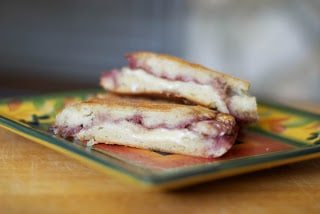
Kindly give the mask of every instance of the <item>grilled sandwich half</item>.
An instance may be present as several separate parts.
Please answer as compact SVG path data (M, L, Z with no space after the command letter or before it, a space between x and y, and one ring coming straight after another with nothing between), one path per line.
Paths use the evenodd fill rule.
M165 152L182 154L203 157L219 157L226 153L234 144L238 130L235 118L232 115L223 113L197 105L186 105L157 99L136 97L120 96L109 93L104 94L100 94L86 101L81 102L68 106L59 113L53 126L54 133L63 137L73 137L81 141L85 142L90 146L100 143L121 145L160 151Z
M127 53L128 66L103 73L100 80L100 85L107 90L114 93L130 95L135 94L152 95L156 95L174 98L183 99L189 102L194 103L226 113L232 114L238 121L251 122L256 121L258 117L256 98L248 93L250 85L249 82L218 72L200 65L188 62L182 59L167 55L148 52Z

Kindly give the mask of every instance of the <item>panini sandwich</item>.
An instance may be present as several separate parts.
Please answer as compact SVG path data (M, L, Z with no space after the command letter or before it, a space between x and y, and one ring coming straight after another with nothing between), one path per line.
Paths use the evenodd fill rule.
M187 105L165 101L157 99L120 96L109 93L104 94L100 94L86 101L80 102L68 106L59 113L53 126L54 133L65 138L71 137L87 143L87 145L91 146L98 143L113 144L121 145L154 150L171 153L176 153L202 157L218 157L226 153L232 146L237 136L238 129L235 118L232 115L223 113L198 105Z
M250 86L249 82L241 80L236 78L207 68L197 64L191 63L176 57L166 55L147 52L138 52L125 55L128 61L128 66L103 73L100 80L101 86L107 90L117 94L136 95L156 95L174 98L184 99L189 102L198 104L206 107L211 108L223 113L229 113L236 117L239 121L250 122L256 121L258 117L256 100L254 96L249 95L248 91Z

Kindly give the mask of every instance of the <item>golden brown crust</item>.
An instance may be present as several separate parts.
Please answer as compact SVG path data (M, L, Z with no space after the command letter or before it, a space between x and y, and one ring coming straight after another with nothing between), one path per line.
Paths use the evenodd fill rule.
M128 108L148 110L153 111L164 112L172 110L178 110L182 112L188 112L188 114L207 114L214 118L217 112L213 110L201 106L191 105L185 105L177 103L172 102L168 102L167 100L156 99L136 96L136 97L122 95L122 96L110 93L105 94L100 94L82 103L84 104L95 105L104 105L110 108L118 109L121 108Z
M175 62L181 65L188 66L192 68L197 70L197 71L205 73L209 75L213 75L217 76L217 75L223 78L230 84L238 84L240 83L244 85L247 90L250 86L250 82L242 80L238 78L234 77L206 67L199 64L193 63L180 58L164 54L148 52L140 51L142 52L138 52L130 53L126 54L127 58L129 56L134 57L137 59L142 59L142 60L150 58L157 58L160 60L167 60Z

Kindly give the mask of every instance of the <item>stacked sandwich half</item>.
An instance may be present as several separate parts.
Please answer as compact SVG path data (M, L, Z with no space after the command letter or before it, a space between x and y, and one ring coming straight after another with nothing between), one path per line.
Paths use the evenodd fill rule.
M237 137L239 123L255 122L258 118L256 99L248 94L250 83L178 58L166 55L147 52L138 52L126 55L128 66L103 73L100 80L101 86L106 89L106 93L98 95L86 101L67 106L62 112L57 115L56 120L53 126L54 133L63 137L73 137L90 145L99 143L114 144L174 153L211 158L222 156L231 148Z

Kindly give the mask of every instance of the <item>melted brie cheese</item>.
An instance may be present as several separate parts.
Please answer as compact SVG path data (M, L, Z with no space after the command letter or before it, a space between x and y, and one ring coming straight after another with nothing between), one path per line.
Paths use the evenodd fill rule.
M177 153L202 155L206 150L205 148L209 147L210 142L205 143L202 135L187 129L168 129L164 128L148 129L143 127L126 121L123 121L119 123L111 123L107 122L99 125L94 126L88 129L83 129L78 133L76 134L76 138L82 141L88 141L87 145L90 146L99 143L124 145L139 148L157 150L167 152L171 152L180 151Z
M141 126L125 121L117 123L108 122L98 125L94 126L90 128L81 130L76 137L82 140L87 140L92 139L88 146L98 143L107 141L112 142L125 142L134 146L143 145L145 141L149 144L158 144L164 142L173 143L179 145L191 143L193 141L200 140L200 136L194 132L190 131L186 129L170 129L162 128L148 129Z
M221 97L214 88L210 85L206 85L198 84L194 82L186 82L166 79L157 77L148 73L141 69L137 69L133 70L129 68L124 67L119 75L121 75L121 78L118 78L117 87L116 85L118 91L124 91L129 90L134 93L141 93L146 91L155 93L160 92L164 93L173 92L181 96L191 100L195 97L203 103L213 108L217 107L219 111L225 113L230 113L225 103Z

